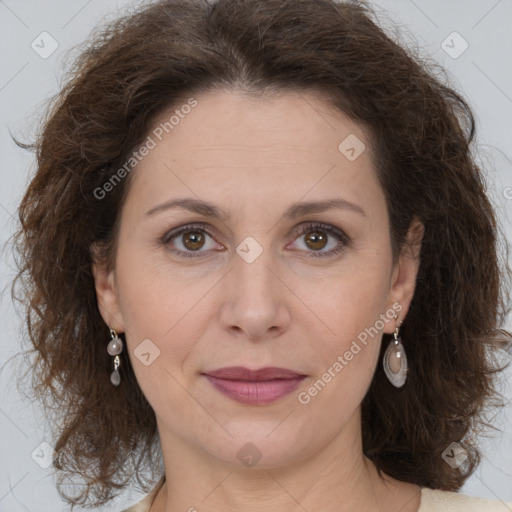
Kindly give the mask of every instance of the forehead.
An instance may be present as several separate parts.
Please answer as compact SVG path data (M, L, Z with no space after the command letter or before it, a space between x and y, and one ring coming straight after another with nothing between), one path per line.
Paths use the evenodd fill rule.
M229 145L232 152L245 151L249 148L259 146L267 149L273 146L300 152L306 151L324 155L327 149L332 156L339 156L339 144L350 134L367 143L367 136L362 127L339 110L334 108L321 93L314 91L292 91L276 93L270 96L256 96L236 90L215 89L204 94L194 97L195 107L189 108L185 100L162 113L155 121L150 133L158 142L174 139L169 143L179 145L182 151L193 150L197 152Z
M361 186L370 192L369 182L376 184L368 138L361 126L331 106L320 94L313 92L288 92L267 98L253 97L238 91L214 90L174 106L158 116L148 134L152 148L136 167L132 184L147 201L173 192L206 198L215 196L217 192L245 197L274 198L281 194L290 196L291 203L307 192L309 200L315 200L315 194L324 197L325 193L345 190L352 195L353 200L361 199ZM196 103L192 108L184 106Z

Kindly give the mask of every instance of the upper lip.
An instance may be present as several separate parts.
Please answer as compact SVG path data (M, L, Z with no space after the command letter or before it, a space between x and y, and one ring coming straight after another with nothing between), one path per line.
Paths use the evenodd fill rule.
M251 370L244 367L236 366L231 367L227 367L212 371L205 372L205 374L216 378L231 380L263 381L267 380L284 379L291 379L306 376L288 369L276 367L267 367L255 370Z

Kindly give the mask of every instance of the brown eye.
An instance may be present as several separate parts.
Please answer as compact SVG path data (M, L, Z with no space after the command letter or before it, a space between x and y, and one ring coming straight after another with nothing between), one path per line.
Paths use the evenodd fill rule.
M205 240L203 233L196 231L189 231L182 234L182 242L185 247L186 248L193 251L200 249L203 247Z
M305 241L306 245L312 249L316 250L320 250L324 248L327 244L327 238L326 234L319 231L312 231L307 233L305 237Z
M350 245L351 240L343 231L331 225L313 224L308 224L300 228L298 240L300 240L299 249L303 252L309 253L308 255L314 257L325 257L334 256ZM323 250L328 246L330 246L327 250Z
M205 227L201 225L186 225L171 231L165 235L160 239L162 244L171 252L179 256L188 257L201 257L206 256L213 250L219 250L222 246L216 243L213 237Z

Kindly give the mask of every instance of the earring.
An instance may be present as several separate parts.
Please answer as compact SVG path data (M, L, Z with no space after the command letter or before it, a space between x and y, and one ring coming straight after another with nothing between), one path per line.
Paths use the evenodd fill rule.
M119 355L123 349L123 343L114 329L110 328L111 339L107 347L107 351L110 356L115 356L113 361L114 369L111 375L110 379L113 385L119 386L121 379L120 374L118 369L120 366L120 359Z
M383 363L384 372L389 380L395 387L399 388L403 386L406 380L408 369L406 353L400 337L398 335L399 331L399 327L397 326L394 333L394 340L391 341L384 354Z

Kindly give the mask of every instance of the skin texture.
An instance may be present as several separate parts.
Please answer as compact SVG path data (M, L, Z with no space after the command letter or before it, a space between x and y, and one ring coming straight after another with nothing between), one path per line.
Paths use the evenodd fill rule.
M183 510L234 511L350 510L415 511L419 505L419 487L377 475L374 466L362 455L360 406L377 366L381 335L374 336L308 404L298 402L298 394L316 382L361 333L399 302L398 318L387 322L382 332L391 333L405 317L414 292L423 226L412 224L409 238L417 244L403 253L393 266L385 198L375 173L369 142L362 127L330 108L317 93L287 93L265 100L253 98L236 91L216 90L196 97L198 105L138 163L122 212L115 268L95 264L94 273L99 306L104 322L126 337L128 353L141 388L156 413L167 479L150 512ZM253 369L276 365L308 375L298 390L270 404L259 406L240 404L219 393L200 373L228 366L243 366ZM349 209L330 210L286 220L283 214L292 203L342 198L363 208L364 215ZM178 197L209 201L230 214L223 220L175 208L146 213L156 206ZM192 223L203 223L212 236L205 235L200 257L183 258L169 250L194 252L184 233L164 243L161 239L173 229ZM315 229L300 235L299 227L315 221L342 230L351 240L339 253L315 258L342 243L332 234L323 245L310 239ZM337 147L349 134L355 134L367 147L355 161L349 161ZM146 367L133 352L147 338L161 351L159 357ZM249 264L235 250L248 237L255 239L263 252ZM248 442L256 446L261 458L254 467L246 467L236 455ZM170 116L165 112L154 126Z

